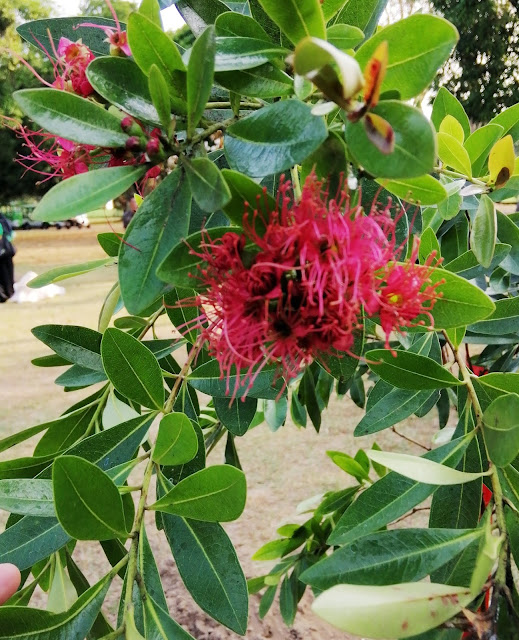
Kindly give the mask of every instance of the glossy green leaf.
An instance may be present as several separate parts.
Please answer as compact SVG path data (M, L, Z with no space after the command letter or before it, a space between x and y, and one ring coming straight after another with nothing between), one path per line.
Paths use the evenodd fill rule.
M325 22L319 0L289 0L281 3L274 0L259 0L262 7L267 14L280 28L283 33L295 44L307 36L313 36L325 40L326 36Z
M489 472L473 473L459 471L433 461L406 454L371 450L366 453L370 459L406 477L416 481L431 484L443 485L460 484L478 479L485 475L489 475Z
M182 162L184 168L185 168L188 181L193 197L201 209L206 212L212 212L222 208L228 203L231 198L231 194L226 182L216 164L207 158L201 157L190 160L184 158Z
M226 37L217 37L215 43L215 72L220 72L241 71L255 68L274 60L282 60L289 53L287 49L277 46L270 42L262 39L248 37L244 37L224 36Z
M47 605L47 611L54 613L61 613L67 611L74 603L77 599L77 593L71 580L65 569L65 561L60 554L56 555L54 563L54 570L51 581L49 591Z
M254 385L249 389L244 380L243 375L237 376L235 373L229 376L221 377L219 364L216 360L212 360L196 368L188 377L189 383L196 389L201 392L214 397L226 398L230 403L231 397L241 398L245 395L252 398L258 398L275 399L279 393L279 389L274 386L275 369L271 367L265 367L255 377Z
M46 432L35 447L33 456L45 456L55 454L69 448L77 442L82 439L91 427L96 414L97 406L93 403L75 411L71 412L48 424Z
M244 511L246 496L246 483L245 476L242 471L229 465L215 465L197 472L189 476L176 485L167 493L149 508L163 512L184 517L207 522L223 522L236 520Z
M327 38L328 42L339 49L346 51L355 47L364 40L364 34L362 30L357 27L346 24L337 24L327 28Z
M188 138L193 137L196 128L204 111L211 92L214 77L216 44L214 27L209 26L198 38L192 48L187 71L187 93L188 127L187 132Z
M81 275L114 263L112 259L108 258L106 259L96 260L74 265L69 265L62 267L57 267L46 272L41 275L36 277L29 282L27 286L35 289L43 287L56 282Z
M254 68L241 71L221 72L215 74L215 79L218 84L241 95L266 99L271 98L288 96L293 94L293 81L291 77L276 67L269 63Z
M294 164L300 163L327 138L327 129L323 120L312 115L310 107L297 100L290 99L272 104L228 127L225 142L225 151L231 168L253 177L261 177L280 172L289 168Z
M438 70L448 58L458 39L458 33L454 25L440 17L427 14L418 13L388 26L365 42L356 53L356 57L361 67L365 67L379 45L383 42L388 42L388 60L387 71L381 86L382 91L398 90L403 101L418 95L430 85Z
M397 180L386 180L380 179L376 181L391 193L408 202L419 204L423 206L427 206L437 204L441 202L447 197L447 193L443 185L433 177L428 175L424 175L417 178L412 178Z
M178 287L191 288L196 287L198 283L196 279L198 265L202 264L202 259L199 257L190 253L190 249L197 249L202 241L205 233L209 234L212 240L219 238L229 232L241 233L241 229L236 227L218 227L210 229L206 232L198 232L188 236L171 250L169 254L164 258L157 271L158 277L165 282L170 283Z
M67 455L56 459L53 466L53 475L52 479L57 517L64 530L72 537L79 540L107 540L122 535L126 537L126 527L122 499L116 486L107 474L93 464L79 457Z
M486 170L486 165L489 154L495 143L502 137L503 129L500 125L493 124L489 124L475 130L466 140L464 145L471 162L473 175L477 177L481 176Z
M77 17L44 19L26 22L17 27L17 32L30 44L37 47L45 53L52 51L52 45L56 46L60 37L65 37L74 42L80 40L97 56L105 56L109 54L110 48L104 30L81 26ZM95 15L95 24L116 30L117 26L115 20ZM125 23L119 22L123 32L126 28Z
M489 268L492 262L497 238L497 223L495 206L488 196L482 193L478 208L473 222L470 237L472 251L482 266Z
M486 294L477 287L460 277L443 269L437 269L429 276L432 283L444 281L437 289L442 294L441 298L437 300L431 313L434 319L434 327L438 330L466 326L480 319L486 318L491 315L495 308L494 304ZM426 325L430 322L424 317Z
M519 331L519 297L513 297L496 301L494 312L483 321L473 324L470 328L471 331L482 333L486 335L491 335L513 333Z
M516 104L503 111L491 120L489 124L495 124L503 127L503 131L502 135L503 137L510 134L515 142L519 139L519 104Z
M99 105L75 94L56 89L44 88L26 89L18 91L14 94L14 99L27 116L47 131L64 138L82 144L105 147L124 147L128 137L122 130L119 118Z
M177 566L183 581L194 600L204 611L221 623L241 635L246 634L248 614L248 595L247 584L231 541L221 526L216 523L199 522L162 513L164 530Z
M231 221L231 223L240 226L243 224L243 217L246 212L249 212L249 218L256 208L261 216L255 222L255 228L260 234L264 228L264 221L261 219L267 220L270 213L276 209L276 200L269 194L265 188L241 173L227 169L223 169L222 173L231 193L231 200L224 206L224 211Z
M114 328L109 328L104 333L101 346L101 353L105 370L111 382L120 393L144 406L161 409L164 402L164 392L163 381L160 367L156 359L145 346L132 336Z
M425 500L435 491L436 486L411 480L395 472L390 472L360 494L339 520L336 527L328 539L328 544L348 544L363 536L378 530L389 523L394 521ZM469 443L468 438L459 438L437 448L425 454L421 459L429 460L454 467L459 463Z
M447 114L443 120L440 125L439 132L441 133L445 133L453 137L457 140L462 144L464 143L465 134L462 126L454 116Z
M116 257L118 256L121 244L122 236L115 232L106 232L97 234L97 239L99 244L103 250L108 256L112 257Z
M388 121L394 132L395 145L393 153L382 154L369 140L362 122L356 123L349 122L346 127L346 140L349 150L356 161L375 177L392 179L411 178L418 177L431 172L433 168L436 154L434 132L431 124L419 110L409 105L396 101L389 100L380 102L372 112Z
M139 7L139 13L144 15L155 24L162 29L162 22L160 12L163 7L159 4L158 0L141 0Z
M160 423L159 430L153 454L153 460L161 465L181 465L191 461L196 455L198 451L198 440L197 435L191 422L185 414L179 413L171 413L163 417Z
M500 242L508 243L511 247L510 253L501 264L501 267L510 273L515 275L519 275L519 228L508 215L506 215L499 211L496 211L497 223L497 233Z
M219 15L229 11L229 7L219 0L177 0L176 7L196 37L197 37L205 30L208 25L214 24Z
M270 38L259 22L255 21L252 17L232 11L229 11L218 16L215 22L215 28L216 36L223 37L233 37L233 36L259 39L271 43Z
M145 173L146 168L142 166L119 166L99 169L76 175L57 184L42 197L33 213L33 218L37 220L48 221L64 220L105 206L108 201L117 197L132 186Z
M490 460L498 467L505 467L513 461L519 453L519 395L514 393L499 396L484 410L483 421L484 427L483 431L485 442Z
M125 112L139 119L152 123L159 123L160 121L158 113L153 103L148 87L148 81L145 75L132 59L122 57L107 56L98 58L90 63L87 68L87 76L90 83L101 96Z
M56 640L69 640L87 637L98 615L113 577L109 575L83 593L69 610L61 613L53 613L39 609L5 606L0 609L0 640L44 640L50 637Z
M172 118L171 113L171 101L168 88L167 83L161 71L157 65L153 64L150 68L149 73L149 92L163 128L167 132L169 132Z
M16 514L46 517L55 517L55 513L53 501L52 484L50 481L41 479L12 479L10 480L0 480L0 509Z
M336 23L351 25L358 27L365 33L366 38L369 38L374 32L385 8L387 4L387 0L349 0L346 2L342 2L342 7L332 21L335 25Z
M380 586L337 585L326 591L317 598L312 607L315 613L339 629L353 634L376 639L394 639L411 637L435 627L448 620L470 603L474 598L469 588L455 587L432 583L404 583L398 585ZM373 615L373 610L377 610L377 616Z
M472 177L472 167L470 158L467 151L460 142L450 135L446 133L441 132L437 134L438 146L438 155L441 161L446 165L470 178Z
M486 273L490 272L506 260L511 249L510 245L506 244L496 243L494 253L490 266L486 268L481 265L472 250L461 254L455 259L444 265L446 270L457 274L467 279L470 279L483 276Z
M236 436L243 436L247 432L253 421L256 414L258 402L255 398L246 398L243 400L236 400L230 404L229 398L222 398L214 397L213 401L217 417L230 433Z
M161 606L155 602L153 598L148 596L144 603L144 619L146 640L193 640L192 636L173 620L167 611Z
M470 121L463 107L457 98L453 95L444 87L440 87L433 103L433 108L431 116L432 122L438 132L441 124L447 115L451 115L462 125L465 136L468 139L471 133Z
M128 38L133 58L144 74L148 76L151 68L154 64L159 68L169 87L174 109L181 113L186 112L183 99L185 95L185 67L178 49L170 37L158 26L141 13L132 12L128 21Z
M385 531L366 536L357 541L338 549L305 571L300 578L305 582L323 591L337 584L348 583L363 585L385 585L416 581L422 579L461 553L468 545L481 538L484 530L434 529L402 529L391 531Z
M141 313L168 289L156 274L157 269L172 247L187 235L191 212L191 193L187 180L179 169L170 174L146 197L133 218L126 232L119 259L119 276L122 296L129 313Z
M365 356L371 369L384 380L399 388L415 390L432 389L437 389L464 384L455 377L446 369L430 358L406 351L395 351L396 355L386 349L377 349L366 352Z
M56 353L71 362L96 371L103 371L103 367L100 356L101 334L89 328L71 325L42 325L32 329L33 335L49 347Z

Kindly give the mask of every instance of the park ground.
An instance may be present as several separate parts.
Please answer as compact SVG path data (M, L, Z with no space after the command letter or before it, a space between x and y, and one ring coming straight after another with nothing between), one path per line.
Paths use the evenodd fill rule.
M275 537L276 529L287 522L302 522L305 516L296 514L297 505L316 494L344 488L351 480L326 457L326 450L339 450L354 455L358 448L370 448L375 438L354 439L352 433L363 412L348 399L333 399L323 418L321 433L316 434L313 428L299 429L289 422L276 433L271 433L266 425L260 425L236 443L248 483L248 497L246 511L239 520L226 526L248 578L267 573L271 564L252 562L251 557L258 548ZM49 353L48 349L31 335L31 328L40 324L75 324L96 328L99 310L116 277L115 267L108 267L86 275L59 283L66 288L66 295L33 303L0 305L0 383L2 402L0 416L0 438L28 427L56 418L68 407L87 394L87 390L66 394L52 382L63 369L36 368L31 363L31 359ZM18 252L15 258L17 279L31 270L40 274L54 267L105 257L95 238L98 233L112 230L106 222L100 222L87 229L32 231L19 232L16 238ZM219 626L202 613L183 587L163 535L157 531L151 537L172 614L198 640L226 640L240 637ZM293 629L285 628L276 604L263 622L258 617L258 596L252 596L250 622L246 639L340 640L348 638L314 616L310 609L311 598L308 593L301 603ZM100 577L107 566L97 544L80 543L74 557L91 580ZM425 420L411 419L399 425L399 432L428 445L435 428L435 413L431 417ZM381 447L408 453L420 453L419 449L390 431L377 434L376 440ZM118 582L105 609L106 616L113 621L116 614ZM165 321L158 324L158 336L166 338L172 335L171 325ZM30 455L35 442L31 441L15 449L17 456ZM210 463L222 463L223 451L220 447L211 455ZM44 606L42 594L36 594L35 605ZM121 223L112 223L113 231L122 232ZM0 455L0 460L14 455L11 451Z

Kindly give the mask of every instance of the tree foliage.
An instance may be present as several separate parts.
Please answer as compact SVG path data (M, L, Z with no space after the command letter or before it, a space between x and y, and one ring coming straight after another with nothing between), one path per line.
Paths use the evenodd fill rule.
M80 11L82 15L89 16L97 16L111 18L112 14L109 8L104 0L81 0L80 5ZM125 22L127 19L131 11L135 11L137 8L139 3L131 0L112 0L111 3L119 19Z

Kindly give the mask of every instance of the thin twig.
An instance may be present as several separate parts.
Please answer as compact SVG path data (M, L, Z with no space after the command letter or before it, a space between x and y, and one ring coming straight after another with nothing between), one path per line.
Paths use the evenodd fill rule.
M419 512L424 511L429 511L431 507L417 507L415 508L414 508L409 512L393 522L392 524L396 524L410 517Z
M427 451L431 451L431 447L429 447L397 431L394 425L391 429L396 435L417 446Z

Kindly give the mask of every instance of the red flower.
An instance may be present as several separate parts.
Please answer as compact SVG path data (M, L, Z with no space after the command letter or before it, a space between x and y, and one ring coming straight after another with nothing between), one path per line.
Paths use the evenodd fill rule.
M107 37L106 42L110 43L110 55L121 55L129 57L132 55L127 36L127 32L121 30L120 23L110 0L105 0L108 7L116 24L116 29L113 28L92 23L82 23L77 26L82 27L88 27L102 29Z
M194 302L203 311L197 322L203 338L208 341L211 355L219 361L223 378L244 371L241 379L237 376L232 393L235 398L240 385L250 389L262 367L274 363L286 382L300 374L303 367L322 355L352 349L355 331L362 325L363 315L379 316L387 339L392 331L411 325L418 315L429 312L436 298L435 286L425 286L431 269L413 265L412 261L396 264L401 248L396 246L395 231L396 222L390 215L391 204L381 209L375 204L367 215L361 207L351 207L349 196L344 189L336 198L329 198L321 183L312 174L306 181L300 201L293 199L290 182L282 180L278 193L277 206L263 222L264 234L259 232L261 215L258 210L244 215L244 234L230 232L212 241L209 231L204 233L200 251L190 251L204 260L196 275L207 291Z

